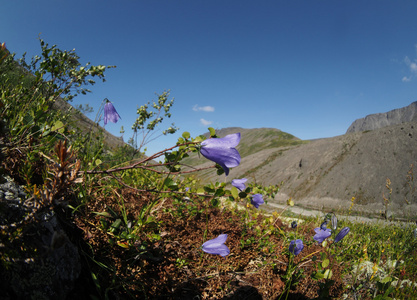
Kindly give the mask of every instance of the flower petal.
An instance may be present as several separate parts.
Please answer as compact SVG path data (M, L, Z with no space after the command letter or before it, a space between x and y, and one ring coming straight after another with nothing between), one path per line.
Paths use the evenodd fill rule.
M298 255L302 251L304 247L303 242L301 239L296 239L298 240L292 240L290 243L289 248L289 252L295 254L293 255Z
M114 123L117 123L118 119L122 118L120 116L115 109L113 105L109 100L105 105L104 108L104 125L105 125L110 121Z
M235 134L228 135L223 138L214 138L208 139L202 142L200 152L203 156L212 161L218 164L222 167L225 172L226 176L229 174L229 168L239 166L241 159L239 152L233 147L237 146L240 140L240 132Z
M203 251L210 254L219 255L223 257L228 255L230 252L229 248L225 245L224 244L220 244L220 245L208 247L203 247Z
M323 230L319 228L315 228L316 235L314 235L313 239L320 243L322 242L331 235L331 230L329 229Z
M239 144L241 136L239 132L234 134L230 134L222 138L211 138L206 140L201 143L201 145L212 148L233 148L237 146Z
M336 243L343 239L348 233L349 233L350 229L349 227L346 227L342 228L335 238L334 242Z
M265 203L264 202L264 201L262 197L262 194L256 194L252 196L251 200L251 204L255 206L255 208L259 208L260 205Z
M248 180L245 178L241 178L243 179L233 179L231 183L232 185L233 186L240 190L241 191L245 190L246 187L245 182Z
M207 253L212 254L219 255L223 257L229 254L230 252L229 248L225 245L223 244L225 243L227 238L227 234L221 234L216 238L205 242L202 246L202 250Z

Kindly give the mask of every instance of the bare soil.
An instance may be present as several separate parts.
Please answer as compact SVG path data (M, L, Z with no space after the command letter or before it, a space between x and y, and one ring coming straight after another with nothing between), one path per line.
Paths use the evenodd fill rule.
M285 281L288 259L288 241L283 239L283 235L273 234L267 236L268 243L260 248L261 239L255 230L256 226L262 226L263 216L259 215L254 226L247 228L240 214L216 208L204 209L206 203L197 198L192 200L196 206L197 213L178 216L172 199L166 199L162 208L154 213L159 228L148 228L141 233L139 239L132 245L109 245L109 234L101 229L101 217L91 212L103 212L110 208L120 214L120 205L114 197L102 197L84 207L83 213L75 221L82 234L84 250L89 258L84 265L84 275L79 281L85 283L72 293L73 298L91 294L102 297L106 287L108 295L113 299L135 298L140 299L279 299L284 295ZM323 248L310 242L305 244L305 248L295 259L295 263L303 263L299 281L292 286L287 299L313 299L319 296L319 282L311 278L316 268L311 260L312 254L319 258ZM200 249L207 228L206 240L214 238L223 233L228 234L227 245L231 252L226 258L205 253ZM142 207L154 196L139 194L130 190L120 190L126 210L130 212L129 218L135 220ZM336 261L332 261L334 285L331 290L331 298L339 298L343 291L343 282L341 276L341 267ZM307 225L299 225L298 236L305 236L304 241L310 240L315 230ZM292 230L277 219L274 225L277 232ZM91 280L91 271L102 281L100 293ZM153 230L160 233L161 240L151 239L149 233ZM254 242L242 246L242 240L253 239ZM123 286L113 286L115 277Z

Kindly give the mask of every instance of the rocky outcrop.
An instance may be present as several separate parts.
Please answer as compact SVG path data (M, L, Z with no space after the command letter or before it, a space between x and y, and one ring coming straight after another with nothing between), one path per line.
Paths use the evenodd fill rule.
M1 299L67 299L81 273L81 261L77 246L71 242L55 212L49 209L36 210L36 202L34 197L29 197L21 186L17 185L10 177L5 176L4 182L0 184L0 252L3 260L0 266L0 288L2 292Z
M355 120L348 129L346 133L360 132L362 131L373 130L384 127L408 122L417 121L417 102L413 102L408 106L401 108L392 110L388 112L382 113L372 114L360 119Z

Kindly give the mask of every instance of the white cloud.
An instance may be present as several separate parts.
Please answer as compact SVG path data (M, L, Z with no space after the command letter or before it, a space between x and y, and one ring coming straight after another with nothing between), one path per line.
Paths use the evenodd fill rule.
M410 70L413 72L417 72L417 64L414 62L413 61L410 65Z
M411 73L417 73L417 62L416 58L413 62L407 55L404 59L404 63L409 67ZM404 76L402 79L403 82L410 82L412 80L412 76L411 75L409 76ZM416 44L416 48L417 50L417 46Z
M202 118L200 120L201 124L203 124L205 126L211 125L213 122L212 121L208 121Z
M214 112L215 110L215 108L211 106L202 106L194 105L193 110L196 111Z
M414 60L414 62L410 60L410 59L407 55L404 59L405 64L410 68L410 71L415 72L417 72L417 64Z

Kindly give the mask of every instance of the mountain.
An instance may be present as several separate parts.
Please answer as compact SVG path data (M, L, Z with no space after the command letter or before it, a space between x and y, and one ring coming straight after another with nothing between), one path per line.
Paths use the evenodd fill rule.
M372 114L360 119L355 120L348 129L346 133L350 133L376 129L392 125L399 124L407 122L417 121L417 102L413 102L408 106L401 108L392 110L388 112L382 113Z
M77 129L84 131L82 132L87 132L91 131L95 133L101 132L104 137L104 143L108 148L113 150L119 147L126 145L121 137L117 137L110 133L87 117L79 111L75 109L68 103L60 98L54 103L54 108L60 110L64 112L69 112L71 116L72 122L77 125Z
M241 134L241 140L237 148L241 156L244 157L257 153L262 150L274 148L301 144L306 142L290 134L274 128L264 128L248 129L237 127L228 127L230 128L216 129L216 136L223 137L227 135L240 132ZM191 165L197 165L204 161L199 155L192 155L183 161L184 164ZM207 139L210 135L209 132L203 134Z
M242 136L238 149L249 149L253 145L258 145L256 151L243 156L241 163L238 167L231 169L229 176L218 176L212 168L197 174L205 182L225 181L230 183L232 179L246 177L251 182L256 182L266 185L283 183L279 194L271 203L283 204L290 197L299 205L310 208L321 209L328 211L348 210L351 204L351 198L355 197L353 210L377 215L385 211L384 202L384 195L389 201L388 212L401 217L414 217L417 212L417 183L414 177L414 167L417 163L417 121L401 124L393 125L371 131L357 132L330 138L308 141L299 141L294 145L282 145L274 147L275 139L264 139L268 132L274 132L274 129L259 129L241 130L235 128L228 130L218 131L218 135L223 132L232 133L240 130ZM192 164L202 168L213 164L201 156ZM391 193L385 185L390 178ZM250 134L251 138L244 137Z

